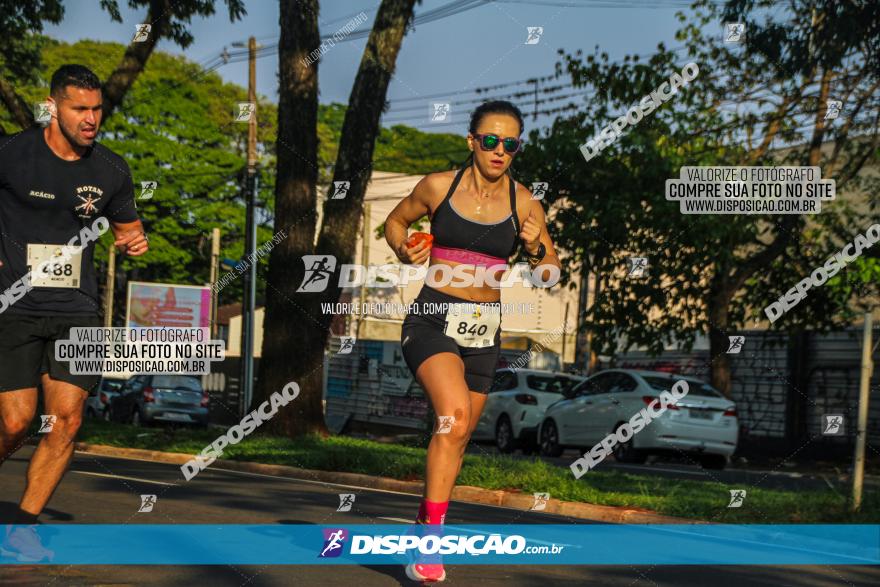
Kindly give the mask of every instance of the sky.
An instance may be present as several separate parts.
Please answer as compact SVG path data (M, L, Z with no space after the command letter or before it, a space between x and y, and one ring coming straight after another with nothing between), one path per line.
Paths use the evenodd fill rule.
M680 25L674 14L680 10L690 15L689 2L682 0L424 0L415 7L416 18L444 6L476 6L416 27L405 36L388 94L391 108L381 119L384 127L401 122L428 132L466 133L468 113L485 97L508 99L511 93L535 87L510 83L552 74L559 59L558 49L571 54L580 49L589 55L597 45L615 61L628 54L651 54L662 41L668 49L682 45L673 36ZM189 29L196 39L185 51L169 40L161 40L157 50L183 55L201 65L213 64L224 49L240 52L231 45L253 36L264 46L277 42L279 33L279 2L275 0L246 0L247 17L230 24L224 0L217 0L217 13L208 18L194 18ZM123 23L112 22L96 0L67 0L63 23L46 27L45 35L67 42L88 39L129 43L138 24L144 21L146 9L131 10L125 0L119 0ZM367 38L338 41L326 51L319 61L319 98L322 104L347 102ZM369 30L379 5L378 0L323 0L318 22L322 36L331 36L363 12L366 18L355 30ZM277 103L278 56L275 51L265 50L257 62L257 91ZM247 60L218 67L217 72L224 80L247 87ZM434 103L450 103L450 110L444 122L431 121ZM541 115L536 121L529 114L525 129L548 126L553 116ZM528 44L528 27L542 27L536 42ZM513 99L528 114L535 106L526 98ZM501 84L509 85L479 94L477 89ZM538 107L551 108L568 103L568 99ZM559 94L579 91L571 88Z

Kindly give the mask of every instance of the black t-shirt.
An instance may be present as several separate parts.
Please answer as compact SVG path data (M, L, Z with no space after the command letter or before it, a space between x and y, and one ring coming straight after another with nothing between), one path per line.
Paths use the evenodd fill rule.
M97 236L96 220L103 216L110 222L132 222L138 219L134 201L133 183L129 167L123 159L96 141L81 159L67 161L55 155L46 142L43 128L34 128L0 139L0 284L0 311L21 314L56 315L102 314L93 259L95 244L91 239L82 252L79 279L67 281L71 287L35 286L22 296L21 278L28 274L28 245L68 245L75 236L74 245L81 245L84 229L94 229ZM31 247L32 251L49 249L45 247Z

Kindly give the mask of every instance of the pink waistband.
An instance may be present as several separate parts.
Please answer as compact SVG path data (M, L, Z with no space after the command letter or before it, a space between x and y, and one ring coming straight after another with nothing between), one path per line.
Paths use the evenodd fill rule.
M503 265L505 269L507 266L507 259L495 257L462 249L436 246L431 247L431 256L438 259L485 267L492 267L498 265Z

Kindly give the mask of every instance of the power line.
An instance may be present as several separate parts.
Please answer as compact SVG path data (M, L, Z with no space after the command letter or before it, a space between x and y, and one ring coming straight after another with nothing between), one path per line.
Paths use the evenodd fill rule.
M478 87L471 90L463 89L453 90L436 94L390 100L388 104L397 104L435 98L440 98L452 96L460 96L473 93L480 94L488 92L516 86L547 82L561 77L554 74L540 77L534 77L492 85ZM685 45L668 50L671 52L677 52L688 48ZM635 55L640 58L654 55L654 53L644 53L646 54ZM568 82L562 87L574 87L574 83ZM610 63L619 63L622 61L618 60Z
M497 0L502 3L508 3L528 4L538 6L573 8L636 8L640 9L669 8L689 8L694 4L693 0L649 0L642 2L635 0L587 0L583 2L567 2L551 0ZM710 3L720 6L725 5L725 0L709 0ZM784 3L786 0L777 0L777 3Z
M412 26L425 24L462 13L497 0L455 0L448 4L432 10L417 15L413 18ZM342 38L333 42L349 42L368 37L373 27L354 31ZM278 50L279 42L275 41L257 50L257 58L275 55ZM247 60L247 49L230 53L229 64ZM321 37L322 42L332 39L334 35L328 34Z
M450 106L460 106L470 104L477 104L488 100L497 99L504 99L510 101L516 101L527 96L533 97L535 93L534 90L526 90L502 96L486 96L465 100L449 101ZM554 96L535 100L533 99L527 100L532 104L538 104L576 96L586 93L582 91L558 96ZM393 108L384 114L400 114L405 112L424 111L424 105L414 106L403 108ZM540 90L543 95L551 94L571 86L568 84L564 84Z

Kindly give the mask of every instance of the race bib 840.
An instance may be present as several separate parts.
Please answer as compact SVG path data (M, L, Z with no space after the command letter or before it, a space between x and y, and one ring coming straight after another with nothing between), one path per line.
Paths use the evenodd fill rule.
M478 305L470 304L451 304L445 318L446 322L444 330L444 334L454 339L458 345L463 347L480 348L492 346L495 341L495 336L500 324L500 312L490 311L482 311Z

